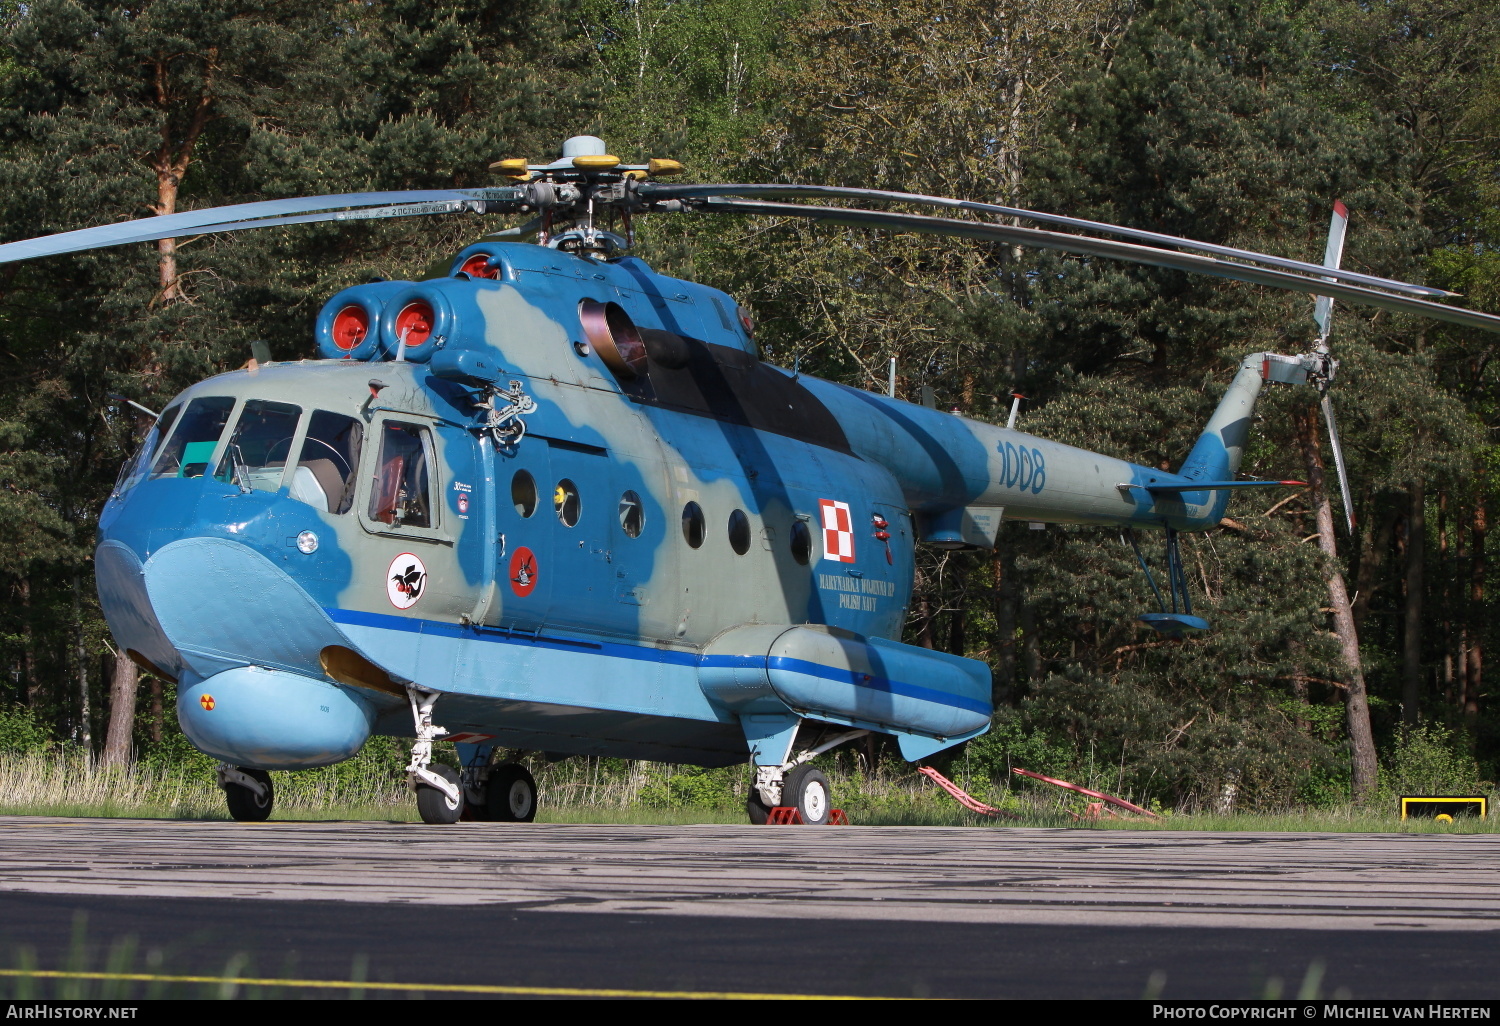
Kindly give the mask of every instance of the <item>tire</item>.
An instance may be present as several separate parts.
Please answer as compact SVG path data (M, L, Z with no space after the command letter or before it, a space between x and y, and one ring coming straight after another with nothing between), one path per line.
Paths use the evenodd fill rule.
M268 819L274 806L274 789L268 773L258 769L238 767L239 771L261 783L265 789L264 797L258 796L248 788L232 783L225 783L223 787L229 812L234 820L242 822L262 822Z
M433 765L429 767L431 772L459 787L459 798L454 802L440 791L424 783L418 783L416 790L416 797L419 814L423 822L429 824L451 824L457 822L463 813L464 800L458 774L447 765Z
M535 819L538 803L537 790L534 778L525 767L514 763L506 763L495 767L490 774L487 786L488 818L493 821L508 822L530 822Z
M805 824L812 826L827 825L831 810L831 790L826 777L818 770L806 764L796 768L786 775L782 796L782 805L796 808Z
M770 809L763 801L758 790L752 783L745 805L749 821L752 825L764 825L768 822Z

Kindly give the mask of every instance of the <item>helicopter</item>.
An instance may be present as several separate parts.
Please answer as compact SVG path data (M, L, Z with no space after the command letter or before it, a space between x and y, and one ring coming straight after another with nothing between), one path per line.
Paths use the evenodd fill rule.
M233 818L263 821L275 806L270 771L324 766L352 757L374 733L413 740L406 775L424 823L533 820L539 803L534 777L505 750L755 768L746 811L756 824L787 808L809 825L829 823L834 800L814 757L868 733L893 735L903 757L914 762L985 732L993 715L986 663L900 642L913 590L915 547L994 548L1002 520L1165 532L1169 601L1140 618L1169 637L1209 628L1192 610L1176 537L1218 525L1235 490L1298 483L1237 480L1257 398L1267 383L1317 387L1332 429L1327 315L1334 298L1500 331L1500 317L1441 304L1446 291L1341 269L1342 206L1321 265L1064 216L939 197L828 186L673 184L677 161L624 164L595 136L575 136L549 164L506 158L492 167L513 184L491 188L347 194L249 203L135 220L0 245L0 263L178 236L329 221L458 214L530 214L531 220L461 249L441 278L360 283L327 299L312 328L318 359L259 361L192 385L166 405L121 474L100 516L95 566L100 603L119 651L178 688L176 715L190 743L212 757ZM759 358L750 314L723 291L657 273L630 252L634 217L653 214L767 214L1014 244L1162 266L1318 296L1319 339L1305 354L1248 354L1177 473L1141 466L1015 430L959 416L775 366ZM806 203L812 199L920 205L1070 229ZM459 767L432 761L437 739L455 743ZM605 214L618 217L624 235L600 227Z

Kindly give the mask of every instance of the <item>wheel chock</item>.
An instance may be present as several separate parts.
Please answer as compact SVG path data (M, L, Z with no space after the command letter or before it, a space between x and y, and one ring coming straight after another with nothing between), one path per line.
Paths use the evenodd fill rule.
M778 806L769 810L767 825L805 825L805 821L797 808L789 806ZM849 825L849 820L842 809L832 809L829 814L828 825Z

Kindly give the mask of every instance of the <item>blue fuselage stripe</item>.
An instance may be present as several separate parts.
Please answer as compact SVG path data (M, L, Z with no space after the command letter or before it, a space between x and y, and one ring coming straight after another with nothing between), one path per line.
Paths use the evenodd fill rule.
M482 628L422 619L338 608L326 608L325 612L336 622L350 625L503 644L537 646L569 650L585 648L613 657L680 665L746 669L767 668L798 673L870 690L986 714L991 711L987 702L901 681L868 675L794 658L732 655L697 656L693 653L610 642L583 641L494 628Z
M693 653L608 642L587 641L500 628L469 626L422 619L338 608L325 608L325 612L336 622L349 625L501 644L534 646L576 651L581 648L615 657L688 666L697 666L698 656Z
M804 674L902 697L910 698L987 714L991 713L990 703L901 681L873 676L788 657L774 657L767 661L771 669Z

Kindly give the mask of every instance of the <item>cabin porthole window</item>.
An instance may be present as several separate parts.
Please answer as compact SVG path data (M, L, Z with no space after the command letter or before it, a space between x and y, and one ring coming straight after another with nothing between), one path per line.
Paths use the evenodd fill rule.
M560 521L567 527L574 527L578 522L581 511L581 504L576 485L570 479L563 479L558 482L554 494L554 509Z
M805 522L798 520L793 522L790 539L790 547L793 558L799 565L807 565L810 561L812 549L812 540L810 530Z
M682 528L684 537L688 545L693 548L699 548L703 544L705 533L705 525L704 516L701 508L696 502L690 501L684 506L682 514Z
M644 510L640 496L632 490L627 490L622 494L618 508L619 522L623 531L628 537L635 538L641 535L644 525Z
M538 497L536 482L530 473L524 470L518 470L513 477L511 485L511 496L515 510L523 518L529 518L535 511L537 505Z
M743 555L748 551L751 540L751 528L749 518L743 510L736 509L731 512L728 522L728 535L731 546L737 554Z

